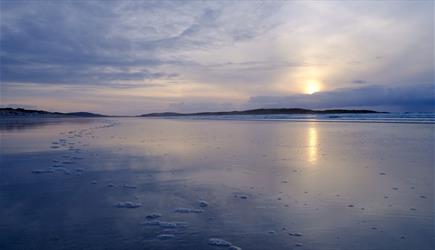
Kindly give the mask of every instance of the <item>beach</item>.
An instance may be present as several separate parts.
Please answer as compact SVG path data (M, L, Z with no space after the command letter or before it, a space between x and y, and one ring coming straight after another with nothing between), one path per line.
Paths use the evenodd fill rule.
M208 119L104 118L26 118L1 121L0 224L0 249L267 249L337 249L428 250L434 247L434 123L321 121L219 120Z

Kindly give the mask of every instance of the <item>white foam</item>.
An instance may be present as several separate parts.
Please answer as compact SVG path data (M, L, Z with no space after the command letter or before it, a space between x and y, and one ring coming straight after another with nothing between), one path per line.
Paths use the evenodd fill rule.
M211 238L208 240L208 244L213 246L228 247L232 246L233 245L229 242L225 240L217 238Z
M145 217L145 218L149 220L156 219L162 216L160 213L151 213L149 214Z
M199 209L183 208L176 208L174 211L178 213L201 213L205 210Z
M128 201L124 202L117 202L119 203L115 204L115 207L120 208L138 208L142 206L142 203L139 203Z
M233 246L231 246L227 249L232 250L241 250L243 249L237 246L231 245Z
M144 222L141 224L148 226L158 226L162 228L168 229L172 229L176 228L188 226L186 222L170 222L154 220L149 221L149 220Z
M54 171L51 169L35 169L37 170L32 170L32 173L37 174L49 173L53 173Z
M207 207L209 205L208 202L207 202L203 200L199 200L198 202L200 207Z
M175 235L173 234L161 234L157 236L158 239L165 240L171 239L175 238Z
M287 233L291 236L301 237L303 235L300 233Z

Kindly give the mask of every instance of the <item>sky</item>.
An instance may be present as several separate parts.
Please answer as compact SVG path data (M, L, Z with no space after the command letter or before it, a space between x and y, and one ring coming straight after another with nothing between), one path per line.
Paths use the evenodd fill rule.
M20 107L64 112L83 111L121 115L134 115L163 111L186 112L238 110L257 108L365 108L383 111L435 111L434 74L434 1L426 1L186 1L0 1L0 61L1 107Z

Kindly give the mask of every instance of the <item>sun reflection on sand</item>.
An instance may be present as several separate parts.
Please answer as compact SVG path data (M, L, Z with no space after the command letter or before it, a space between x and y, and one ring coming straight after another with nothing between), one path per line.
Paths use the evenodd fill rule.
M318 138L317 129L315 126L311 126L308 129L307 136L307 140L308 145L307 150L308 159L307 157L308 162L313 163L311 164L316 164L318 156Z

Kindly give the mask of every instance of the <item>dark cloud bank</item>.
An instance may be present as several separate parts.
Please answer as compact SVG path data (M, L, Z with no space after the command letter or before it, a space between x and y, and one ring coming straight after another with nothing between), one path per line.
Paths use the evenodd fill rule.
M376 86L370 86L352 89L339 89L334 91L330 91L315 93L311 95L276 96L257 96L250 99L247 105L249 107L278 108L279 107L301 107L317 109L336 108L370 108L379 109L383 111L412 111L435 112L435 93L433 84L417 84L413 86L392 87Z

